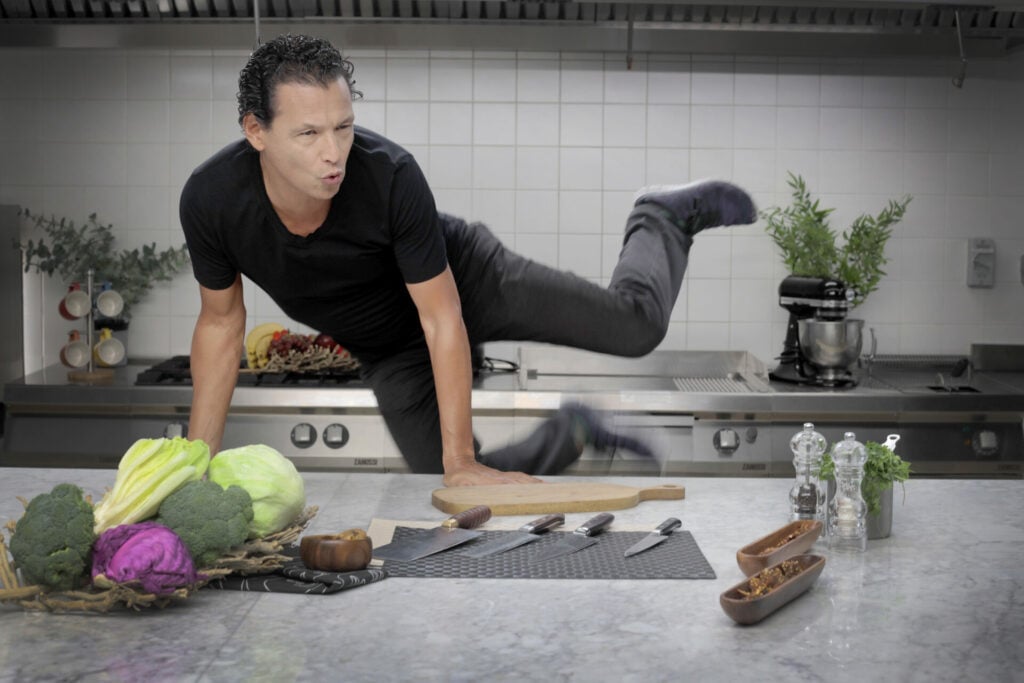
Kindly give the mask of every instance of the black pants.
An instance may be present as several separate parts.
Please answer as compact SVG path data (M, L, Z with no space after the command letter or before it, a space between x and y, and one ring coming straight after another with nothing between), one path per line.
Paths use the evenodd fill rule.
M605 289L574 275L545 266L507 250L485 226L452 219L444 221L448 258L460 295L463 316L471 345L492 341L538 341L634 358L649 353L664 339L686 267L692 239L675 226L660 208L647 204L632 209L626 227L623 246L609 286ZM442 473L442 445L438 409L428 348L422 341L386 358L363 362L363 378L373 389L381 412L398 447L414 473ZM504 469L520 469L519 463L548 462L569 462L578 453L569 416L561 410L523 441L491 452L477 455L484 463Z

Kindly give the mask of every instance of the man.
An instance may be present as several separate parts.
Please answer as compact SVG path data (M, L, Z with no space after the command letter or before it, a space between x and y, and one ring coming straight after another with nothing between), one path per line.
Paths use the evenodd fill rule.
M180 214L201 295L201 309L193 337L191 356L194 390L189 437L203 439L217 453L236 378L245 326L241 273L265 290L289 317L330 335L360 360L362 377L374 391L381 413L413 472L443 472L446 486L538 481L528 473L555 473L572 462L587 443L601 449L625 447L645 453L645 446L607 431L593 412L580 405L566 406L523 442L489 454L479 454L471 428L471 346L493 340L533 340L628 356L646 355L663 339L683 275L693 234L707 227L754 222L757 212L748 194L728 183L709 183L641 195L629 218L622 253L608 290L508 252L486 228L438 213L425 178L409 153L383 137L355 126L353 66L325 41L303 36L283 36L257 48L239 76L239 116L245 139L227 146L194 171L182 192Z

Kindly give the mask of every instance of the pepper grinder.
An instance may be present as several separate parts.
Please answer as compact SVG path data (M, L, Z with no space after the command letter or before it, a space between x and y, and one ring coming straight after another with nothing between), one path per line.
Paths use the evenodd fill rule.
M843 440L835 445L832 455L835 466L836 492L829 504L828 515L829 549L861 551L866 549L867 534L866 521L867 507L862 495L861 486L867 454L866 446L856 441L854 432L846 432Z
M795 482L789 493L791 508L791 521L806 520L815 520L824 522L826 494L820 478L822 459L827 447L825 436L814 430L814 424L809 422L803 424L803 430L795 434L790 441L790 448L794 455L793 462L796 478Z

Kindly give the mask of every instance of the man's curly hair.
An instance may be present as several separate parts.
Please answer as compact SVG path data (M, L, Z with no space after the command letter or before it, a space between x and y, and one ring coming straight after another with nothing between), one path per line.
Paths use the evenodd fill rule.
M239 76L238 108L240 126L247 114L252 113L264 127L270 127L274 114L274 104L273 99L277 86L283 83L298 83L326 87L340 78L344 78L354 99L358 99L362 93L354 89L354 65L326 40L309 36L288 34L276 38L258 47L252 54Z

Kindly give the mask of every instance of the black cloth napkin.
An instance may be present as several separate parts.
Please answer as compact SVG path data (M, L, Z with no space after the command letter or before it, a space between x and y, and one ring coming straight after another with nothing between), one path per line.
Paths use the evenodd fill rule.
M273 573L244 576L229 576L212 581L204 587L212 589L307 594L330 594L380 581L389 576L386 570L378 568L372 568L347 572L328 572L308 569L298 557L299 548L286 548L283 554L293 557Z

